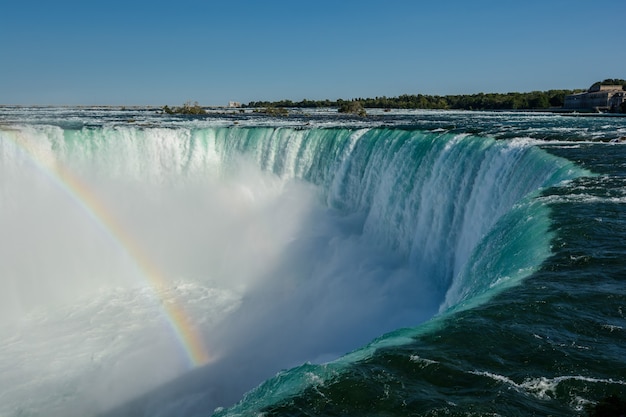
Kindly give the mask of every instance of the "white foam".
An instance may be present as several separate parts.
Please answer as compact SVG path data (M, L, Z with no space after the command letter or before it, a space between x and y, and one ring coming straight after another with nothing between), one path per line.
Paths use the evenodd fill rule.
M485 371L471 371L470 374L486 377L507 385L519 391L528 393L540 399L546 399L553 398L559 384L571 381L578 381L597 384L620 385L626 385L626 381L615 379L596 378L583 376L560 376L552 378L543 377L529 378L520 383L517 383L511 379L505 376Z
M436 364L439 363L439 362L421 357L417 355L411 355L409 358L410 361L413 362L420 364L423 367Z

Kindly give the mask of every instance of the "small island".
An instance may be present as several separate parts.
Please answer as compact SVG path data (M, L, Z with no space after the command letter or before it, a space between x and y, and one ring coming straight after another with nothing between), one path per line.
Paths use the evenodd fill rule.
M344 113L353 114L364 118L367 114L362 102L358 100L346 101L342 100L338 100L337 105L339 113Z
M172 115L172 114L189 115L203 115L207 114L206 110L201 106L200 106L198 102L190 103L192 102L187 102L180 107L174 107L170 108L167 104L162 109L164 113Z

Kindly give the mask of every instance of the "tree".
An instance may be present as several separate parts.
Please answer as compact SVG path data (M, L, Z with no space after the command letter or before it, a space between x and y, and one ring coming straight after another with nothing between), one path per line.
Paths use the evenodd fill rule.
M601 85L622 85L623 87L626 86L626 80L620 79L606 79L601 82L598 83Z
M171 108L166 105L161 109L167 114L173 114L194 115L202 115L206 114L206 110L199 105L197 101L193 103L189 101L184 103L182 107L175 107Z
M348 101L338 100L338 113L346 113L355 114L362 117L366 116L366 112L364 108L361 100L356 100Z

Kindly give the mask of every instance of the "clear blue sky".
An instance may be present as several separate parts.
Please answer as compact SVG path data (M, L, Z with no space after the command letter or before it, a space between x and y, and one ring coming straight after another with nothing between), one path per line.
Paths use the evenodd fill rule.
M349 98L419 94L456 94L582 88L604 78L626 78L626 31L623 24L626 11L626 0L591 1L587 0L327 0L307 1L289 0L159 1L112 0L100 1L4 0L0 11L0 104L131 104L177 105L190 100L206 105L220 105L232 100L246 103L253 100Z

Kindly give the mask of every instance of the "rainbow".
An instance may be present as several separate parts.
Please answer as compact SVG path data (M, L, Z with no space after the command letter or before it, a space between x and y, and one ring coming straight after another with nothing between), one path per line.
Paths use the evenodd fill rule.
M164 275L136 241L121 225L119 221L107 210L106 206L92 189L68 168L61 164L55 159L51 161L45 161L26 140L27 133L20 129L0 126L0 146L5 139L12 144L42 173L71 198L96 224L100 228L126 252L161 302L164 317L184 351L190 368L201 366L210 362L211 358L205 345L191 321L189 315L182 304L164 299L165 290L168 286Z

